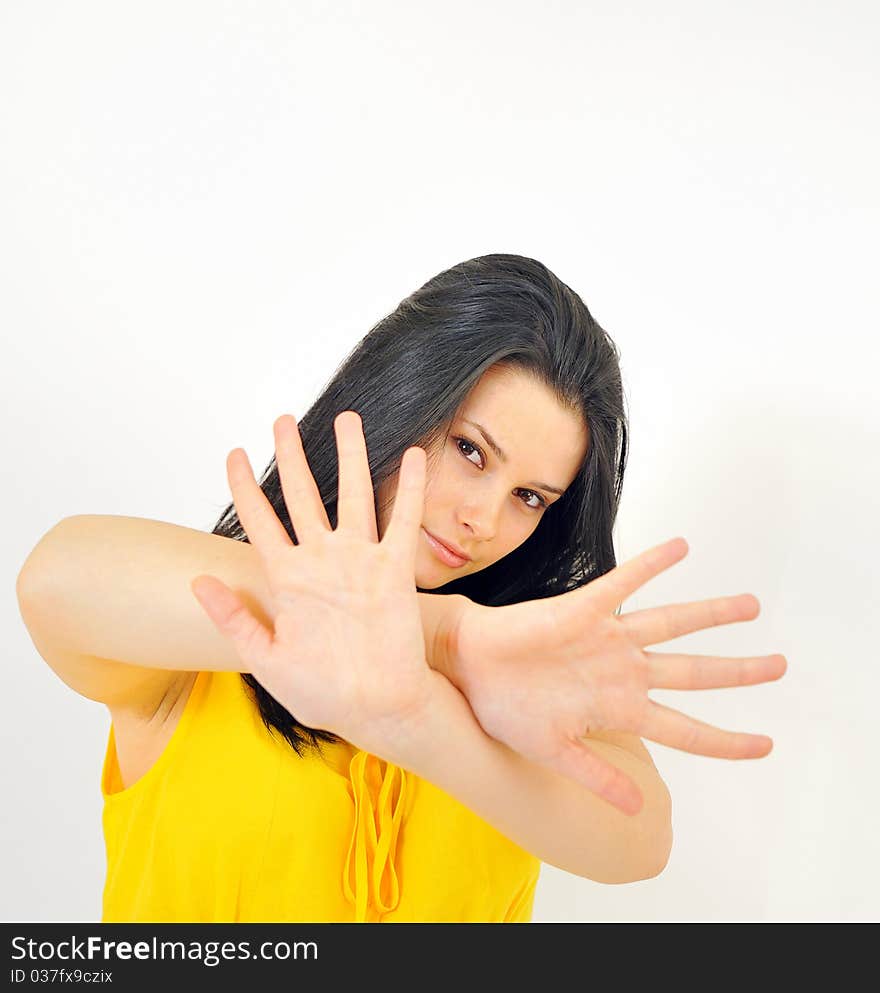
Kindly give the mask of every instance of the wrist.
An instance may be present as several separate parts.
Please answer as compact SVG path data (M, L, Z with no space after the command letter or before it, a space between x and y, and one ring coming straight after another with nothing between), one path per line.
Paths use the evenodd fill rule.
M450 749L462 746L466 734L482 733L464 696L437 669L428 672L429 691L423 706L416 712L409 713L396 722L393 730L383 735L381 744L368 750L379 757L438 785L442 779L441 771L449 766Z
M460 619L470 600L465 596L458 594L444 595L420 593L418 597L424 635L426 659L430 667L444 676L457 688L461 690L462 674L460 661L456 647L457 642L456 635Z

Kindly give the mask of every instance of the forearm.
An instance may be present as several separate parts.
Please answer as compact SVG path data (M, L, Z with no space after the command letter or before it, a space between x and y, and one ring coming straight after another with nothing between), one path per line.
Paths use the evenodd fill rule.
M644 803L638 815L627 816L571 780L531 762L489 736L481 728L462 693L438 673L434 701L424 714L404 731L386 757L445 791L517 844L549 864L594 881L609 883L629 882L657 875L667 863L672 842L670 793L652 764L613 744L587 738L591 748L632 777L643 793Z
M231 640L219 633L191 592L189 583L199 574L214 575L239 594L265 625L273 627L276 612L256 550L251 544L174 524L142 518L110 515L79 515L62 520L38 542L23 565L17 583L20 599L28 604L26 622L31 631L74 653L156 669L194 671L241 671L242 663ZM433 668L442 641L443 619L459 597L419 594L427 657Z
M134 517L103 515L80 515L62 520L43 537L29 555L20 572L17 586L24 619L31 633L68 652L154 669L196 671L241 671L242 663L231 641L220 634L190 590L190 582L201 573L213 574L238 593L263 623L271 624L271 601L255 549L247 543L169 523Z

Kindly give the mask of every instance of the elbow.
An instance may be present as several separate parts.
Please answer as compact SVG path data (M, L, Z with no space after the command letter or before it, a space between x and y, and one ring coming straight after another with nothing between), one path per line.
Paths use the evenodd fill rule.
M671 856L673 839L672 836L672 828L670 823L669 832L669 837L668 844L665 846L662 857L654 876L658 876L665 870Z
M670 826L668 845L666 842L660 846L657 851L652 853L653 857L647 864L646 868L631 881L640 881L658 877L664 870L668 864L672 849L671 830Z
M659 876L667 866L671 855L673 840L671 797L665 784L657 777L656 788L652 788L641 811L620 824L621 828L616 834L617 844L600 861L599 865L593 864L588 871L580 873L586 878L606 884L619 884L643 881Z
M577 872L582 878L607 885L618 885L643 881L659 876L667 865L671 848L657 851L655 847L638 851L631 848L619 862L613 864L604 859L599 867L593 864Z
M671 795L661 779L658 784L663 787L659 792L651 819L640 832L640 848L644 855L644 861L638 872L631 881L639 881L657 877L662 873L668 864L671 854L673 842L672 811Z
M643 881L658 877L667 866L671 852L671 844L657 849L656 846L641 853L638 861L630 861L626 866L622 866L619 873L612 878L597 880L602 882L614 884L630 883Z
M40 591L44 587L47 575L53 571L53 566L57 564L57 560L53 556L52 552L47 550L62 528L70 518L65 518L46 531L28 555L20 569L16 581L16 594L20 604L26 599L30 598Z

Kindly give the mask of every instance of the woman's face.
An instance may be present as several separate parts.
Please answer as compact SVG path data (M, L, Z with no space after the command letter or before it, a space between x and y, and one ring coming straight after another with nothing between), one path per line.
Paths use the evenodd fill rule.
M454 420L442 451L429 450L425 499L416 560L415 584L422 589L433 589L486 568L510 553L533 533L547 507L557 500L574 479L587 451L588 431L581 416L560 404L553 393L523 370L496 365L479 379ZM379 535L383 535L392 510L397 481L396 473L378 487ZM437 540L463 553L466 558L454 556L437 546Z

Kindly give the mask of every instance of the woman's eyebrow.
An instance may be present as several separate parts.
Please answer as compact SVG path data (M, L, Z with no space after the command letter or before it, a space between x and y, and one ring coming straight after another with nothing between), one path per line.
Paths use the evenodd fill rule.
M463 422L471 425L479 430L487 444L502 462L507 462L507 457L488 432L485 427L475 422L462 418ZM527 485L546 490L561 496L565 490L542 482L529 482Z

